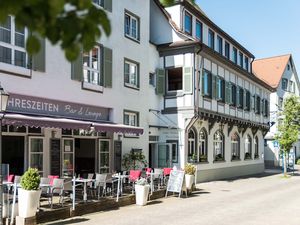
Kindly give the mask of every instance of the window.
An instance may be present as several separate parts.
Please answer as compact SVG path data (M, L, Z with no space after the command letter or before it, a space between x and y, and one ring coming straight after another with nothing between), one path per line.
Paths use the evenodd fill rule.
M93 0L93 3L99 6L104 7L104 0Z
M140 87L139 86L139 66L137 63L127 60L125 60L124 67L124 78L125 86L136 88Z
M232 57L233 62L237 64L237 50L234 46L233 48L233 52L232 50L233 56L232 54L233 59Z
M138 112L128 111L125 110L124 113L124 123L125 125L134 126L139 126L139 114Z
M192 15L187 12L185 12L185 16L184 27L185 34L186 33L190 35L192 34Z
M250 111L250 106L251 102L250 104L251 100L251 95L249 91L247 89L246 91L246 98L245 109L246 111Z
M188 160L189 162L193 162L197 160L197 157L195 149L195 142L196 144L195 137L195 133L193 129L191 129L188 134Z
M30 151L29 165L31 168L35 168L40 172L38 173L43 174L43 138L31 137L30 137L29 141Z
M202 41L202 31L203 33L202 23L200 21L196 20L196 37L197 39Z
M156 86L156 82L155 75L154 73L149 73L149 84L153 86L154 88Z
M232 155L231 159L234 160L239 160L240 158L240 139L237 133L234 133L231 137L231 149Z
M287 68L288 72L290 69L290 65L288 63Z
M279 97L278 100L278 108L281 109L282 109L283 105L283 98Z
M207 97L211 97L212 95L212 74L209 72L205 70L204 69L202 80L202 91L203 95Z
M229 43L225 41L225 57L228 59L230 59L230 47Z
M178 141L168 141L166 142L171 144L172 162L173 163L178 163Z
M200 131L199 136L199 145L198 150L199 162L207 162L207 133L205 129L203 127Z
M98 154L99 160L99 173L109 173L110 165L110 156L109 158L110 152L110 141L108 140L99 140L99 151L98 149L99 155Z
M25 41L27 36L27 32L25 28L23 27L17 27L14 22L14 17L10 16L9 15L7 19L4 23L0 24L0 62L14 65L27 68L28 66L28 57L26 53L25 46Z
M250 136L248 135L247 134L245 141L245 159L251 159L252 157L252 140Z
M168 83L167 81L168 87L168 91L175 91L182 90L183 87L182 82L183 84L182 76L183 70L182 72L182 67L178 68L174 68L170 69L167 70L167 75Z
M219 53L222 54L223 54L223 39L219 36L217 36L218 50Z
M212 48L213 50L214 48L214 32L213 31L209 29L208 36L208 47Z
M286 91L287 91L288 84L288 80L285 78L283 78L282 81L282 89Z
M256 96L256 112L254 113L259 114L260 114L261 110L261 98L258 96Z
M242 109L244 105L244 89L241 87L237 88L239 89L238 96L238 105L237 103L238 108L241 108Z
M263 107L264 105L263 115L266 117L268 117L269 113L269 104L267 100L265 98L264 100L263 103L264 101Z
M257 135L254 139L254 150L255 150L254 154L254 158L257 159L259 158L259 143Z
M217 100L220 101L224 102L225 100L225 80L219 77L217 77Z
M135 40L139 40L139 19L138 17L131 14L127 12L125 12L125 36Z
M101 76L100 71L100 48L99 46L95 46L91 51L83 53L83 68L84 82L90 83L98 85L102 85L101 79L100 76Z
M224 138L223 134L219 131L217 131L214 135L213 143L214 155L214 160L217 161L224 161Z
M243 68L244 58L242 53L240 51L239 54L239 59L240 67Z
M245 57L245 70L249 72L249 61L248 57Z
M232 106L236 106L236 98L237 100L236 95L236 89L237 91L236 86L237 85L231 84L231 104Z
M289 83L288 88L289 92L293 92L294 94L294 82L290 80L289 79Z

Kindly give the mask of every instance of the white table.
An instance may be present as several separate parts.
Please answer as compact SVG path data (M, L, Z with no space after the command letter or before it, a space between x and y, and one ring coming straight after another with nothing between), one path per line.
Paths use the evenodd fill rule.
M82 183L83 183L83 189L84 187L83 193L84 191L83 196L83 201L85 201L86 203L87 199L87 183L93 182L96 180L92 179L85 179L77 178L76 177L75 182ZM74 181L74 179L71 180Z

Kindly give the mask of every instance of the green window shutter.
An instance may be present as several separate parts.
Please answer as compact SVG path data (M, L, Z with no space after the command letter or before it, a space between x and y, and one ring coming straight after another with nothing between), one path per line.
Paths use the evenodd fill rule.
M42 37L37 36L40 42L40 48L39 52L38 52L32 56L32 69L36 71L45 72L46 67L45 62L45 53L46 55L45 48L45 38L40 38Z
M165 93L165 70L163 69L157 69L156 74L156 94L160 95L164 95Z
M192 93L193 89L192 91L193 83L192 85L193 78L192 80L193 72L193 67L184 67L183 70L183 91L186 93Z
M201 80L202 78L201 90L202 88L201 92L204 97L204 91L205 81L204 77L205 79L205 72L206 71L202 70L202 75L201 73L202 77Z
M83 81L83 58L82 49L79 55L76 60L71 63L71 79L81 81Z
M229 82L225 81L225 103L229 104Z
M217 81L217 77L216 76L212 74L212 98L215 99L216 99L216 93L217 95L216 89Z
M240 105L240 97L239 99L240 95L239 93L240 89L238 85L236 88L236 106L239 107Z
M254 95L253 98L253 107L255 114L257 111L257 106L256 99L257 101L256 96L257 95Z
M110 12L112 12L112 0L104 0L104 9Z
M247 90L245 89L243 89L243 106L244 110L247 109L247 101L246 96Z
M104 86L107 87L112 87L112 49L105 47L103 47L103 53L104 59L103 68Z

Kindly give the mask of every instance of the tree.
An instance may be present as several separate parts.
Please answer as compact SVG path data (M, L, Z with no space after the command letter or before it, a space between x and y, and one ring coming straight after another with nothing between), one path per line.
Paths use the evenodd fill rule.
M67 60L72 61L76 59L80 52L81 48L85 51L91 50L94 46L96 42L101 36L104 31L105 35L109 36L111 31L110 21L105 10L93 4L91 0L0 0L0 23L4 23L9 15L13 15L15 18L16 25L20 27L26 27L31 31L26 43L26 50L31 55L38 52L40 47L38 37L46 38L54 45L59 44L62 49L65 53ZM168 6L177 1L175 0L159 0L164 6Z
M131 149L130 153L126 153L122 158L122 164L125 170L129 170L131 169L135 170L137 169L141 169L147 166L147 161L145 155L141 152L136 152L132 150Z
M284 176L288 175L287 174L287 157L294 144L298 139L299 133L299 125L298 120L299 122L300 105L299 98L296 96L290 96L284 100L283 112L282 110L280 113L280 117L282 118L282 122L279 125L277 134L275 135L275 139L279 142L281 154L282 152L284 159Z

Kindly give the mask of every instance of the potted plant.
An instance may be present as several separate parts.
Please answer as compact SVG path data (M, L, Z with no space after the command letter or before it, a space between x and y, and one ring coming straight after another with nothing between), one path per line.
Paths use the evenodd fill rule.
M127 153L123 155L122 160L122 165L124 169L128 171L128 170L132 169L134 170L143 168L147 166L147 161L145 155L141 152L136 152L132 150L131 149L130 153Z
M18 189L19 197L19 216L25 218L31 217L35 216L39 203L41 192L41 190L39 186L40 184L40 176L37 169L29 168L24 174L21 179L21 188Z
M150 186L145 178L140 178L142 179L137 180L135 186L136 204L142 206L146 205L149 192L150 188Z
M185 166L184 170L185 172L185 181L186 187L189 191L191 189L194 182L195 178L196 167L193 165L189 163L188 162Z

